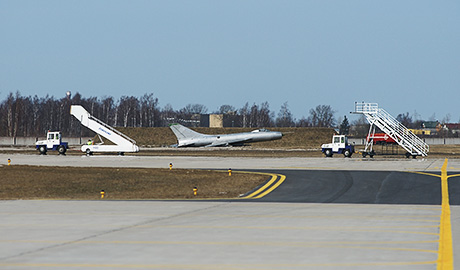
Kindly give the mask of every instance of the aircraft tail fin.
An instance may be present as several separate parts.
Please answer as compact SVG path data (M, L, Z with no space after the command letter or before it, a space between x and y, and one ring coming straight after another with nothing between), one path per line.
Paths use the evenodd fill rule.
M196 132L182 125L178 124L174 124L170 125L170 128L173 132L179 141L183 139L197 138L203 136L203 134Z

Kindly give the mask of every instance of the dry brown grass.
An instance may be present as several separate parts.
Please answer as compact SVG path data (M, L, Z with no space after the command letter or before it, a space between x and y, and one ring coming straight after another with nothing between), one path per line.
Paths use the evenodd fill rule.
M16 165L0 167L0 199L61 199L92 200L99 199L101 190L106 191L106 199L119 200L142 199L176 199L207 198L236 198L240 195L250 191L266 181L268 177L264 175L240 173L234 172L229 177L227 172L222 172L206 170L162 169L106 168L47 167L41 166L26 166ZM193 196L193 189L196 185L198 189L198 196Z

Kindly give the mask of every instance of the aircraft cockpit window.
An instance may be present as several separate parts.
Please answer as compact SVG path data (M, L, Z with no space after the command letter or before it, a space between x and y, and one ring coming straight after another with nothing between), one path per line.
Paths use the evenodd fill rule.
M251 131L253 132L271 132L269 130L265 129L260 129L256 130Z

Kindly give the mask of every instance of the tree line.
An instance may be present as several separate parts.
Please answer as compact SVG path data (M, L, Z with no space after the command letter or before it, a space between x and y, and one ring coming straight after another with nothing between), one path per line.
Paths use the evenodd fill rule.
M58 98L48 95L44 97L34 96L23 96L18 92L9 94L0 104L0 136L16 137L37 136L42 136L49 130L58 130L67 136L91 136L93 132L82 126L79 121L70 115L70 105L81 105L93 116L111 126L118 127L165 127L172 123L178 122L190 126L198 126L200 121L193 121L197 116L209 113L207 107L201 104L190 104L176 111L169 103L161 109L158 99L151 93L147 93L139 97L129 96L123 96L118 99L110 96L84 98L79 92L72 96L69 92L66 97ZM237 126L246 127L333 127L337 124L334 117L335 111L328 105L319 105L315 108L310 109L309 116L296 120L290 110L287 101L283 104L277 114L271 110L268 101L260 104L251 104L247 103L240 109L230 105L223 105L211 113L234 115L240 120Z
M67 136L94 136L93 132L81 125L79 121L70 115L70 105L81 105L93 116L111 126L118 127L166 127L172 123L180 123L191 127L200 125L200 115L211 113L227 115L239 120L235 122L235 127L265 128L276 127L322 127L335 128L342 134L348 134L361 137L367 135L369 124L363 115L350 123L346 116L335 119L335 112L330 105L319 105L308 110L308 116L300 119L295 119L289 108L288 103L284 103L276 114L271 109L268 102L250 104L246 103L240 109L227 104L222 105L216 110L209 112L207 107L201 104L189 104L175 111L170 104L166 104L162 109L159 105L159 100L151 93L147 93L139 97L131 96L123 96L116 100L113 96L93 97L86 98L77 92L74 96L69 93L65 97L57 98L48 95L44 97L34 96L23 96L18 92L8 94L6 98L0 102L0 136L17 137L42 136L49 130L58 130ZM407 112L399 115L395 118L408 128L418 129L422 127L424 123L416 112L412 115ZM460 135L444 129L434 136L457 137ZM441 123L448 123L450 119L450 114L443 118ZM428 121L435 121L435 114Z

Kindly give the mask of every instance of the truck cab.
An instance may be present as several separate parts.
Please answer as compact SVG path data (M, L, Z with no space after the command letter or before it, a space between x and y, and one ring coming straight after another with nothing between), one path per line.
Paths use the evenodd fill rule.
M354 152L354 146L349 144L348 141L347 137L344 135L334 135L332 139L332 143L328 144L324 144L321 146L322 150L322 151L326 156L327 157L332 157L334 153L342 154L346 157L351 157Z
M68 143L66 142L62 142L62 136L60 131L48 131L47 134L46 140L37 141L36 144L36 149L41 153L39 154L45 155L48 150L51 150L58 151L60 155L61 153L63 156L68 148Z

